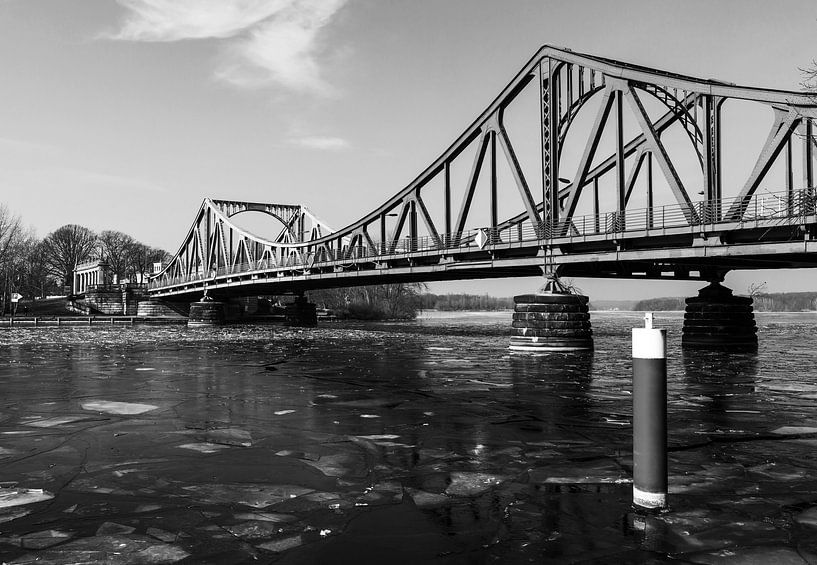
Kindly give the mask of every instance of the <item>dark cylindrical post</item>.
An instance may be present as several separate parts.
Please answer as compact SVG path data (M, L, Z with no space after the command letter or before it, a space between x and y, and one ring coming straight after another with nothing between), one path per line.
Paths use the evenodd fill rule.
M652 314L645 314L645 328L632 328L633 387L633 454L634 464L633 501L636 506L649 509L658 509L666 507L667 485L667 397L666 330L653 328Z

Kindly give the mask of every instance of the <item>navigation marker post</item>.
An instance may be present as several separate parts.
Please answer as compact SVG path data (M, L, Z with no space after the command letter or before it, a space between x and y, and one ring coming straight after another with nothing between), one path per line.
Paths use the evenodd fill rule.
M645 328L632 328L633 394L633 502L635 506L651 510L666 508L668 484L667 465L667 374L666 351L666 330L653 328L653 314L648 312L645 316Z

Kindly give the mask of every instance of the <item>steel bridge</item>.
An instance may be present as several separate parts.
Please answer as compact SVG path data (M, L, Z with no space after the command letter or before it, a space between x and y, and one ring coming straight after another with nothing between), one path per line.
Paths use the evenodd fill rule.
M713 280L734 269L817 267L817 194L814 177L816 99L810 94L741 86L675 74L545 45L533 56L490 104L444 152L403 189L352 224L334 231L303 206L205 199L179 249L167 267L150 281L151 296L183 300L198 299L204 290L227 296L298 293L312 289L382 283L501 277L555 272L561 276L698 279ZM771 122L765 141L740 175L741 182L724 187L724 152L743 140L724 137L724 107L734 102L749 103ZM275 239L261 238L236 225L232 217L252 210L276 217L284 227ZM535 164L522 159L505 117L512 111L536 128ZM568 147L576 147L577 162L569 172L564 162ZM510 203L522 211L502 217L498 211ZM534 98L537 105L514 109L525 96ZM451 170L462 166L467 175L458 181ZM489 220L476 222L477 211ZM500 182L502 168L510 180Z

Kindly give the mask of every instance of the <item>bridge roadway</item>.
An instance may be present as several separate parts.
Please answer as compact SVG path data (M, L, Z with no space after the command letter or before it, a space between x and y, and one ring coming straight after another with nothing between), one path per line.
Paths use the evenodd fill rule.
M561 277L602 277L655 279L710 280L729 270L748 269L817 267L817 190L806 189L789 192L756 194L749 202L744 202L739 221L715 217L730 208L736 199L700 202L694 207L694 222L689 224L689 209L676 205L574 217L570 224L558 223L549 227L522 222L495 230L484 228L433 238L403 239L391 250L388 243L374 242L375 253L368 245L344 249L323 260L303 254L292 254L287 264L273 267L244 263L171 279L156 278L149 283L152 297L187 301L199 299L205 289L216 295L281 295L315 289L395 282L412 282L542 275L543 269L555 269Z

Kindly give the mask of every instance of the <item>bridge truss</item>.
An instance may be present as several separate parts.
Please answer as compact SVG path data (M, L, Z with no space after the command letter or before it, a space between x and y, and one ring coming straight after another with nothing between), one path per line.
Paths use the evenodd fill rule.
M728 270L742 268L817 266L812 239L817 234L814 181L815 138L812 124L817 114L815 99L809 94L740 86L665 72L545 45L464 132L411 183L356 222L334 232L302 206L205 199L181 247L167 267L150 282L152 295L188 298L206 289L237 294L278 294L315 288L389 282L530 275L548 271L574 276L712 279ZM732 101L749 101L772 117L765 141L738 184L724 187L723 106ZM524 117L538 129L536 166L520 159L505 118L522 94L533 89L539 112ZM238 227L230 218L246 211L259 211L278 218L284 227L277 239L263 239ZM521 212L501 217L500 207L511 200ZM578 147L572 168L566 166L568 147ZM501 186L499 170L510 171L508 186ZM451 172L454 167L469 171L458 181ZM488 221L476 223L477 209ZM475 199L479 186L488 198Z

